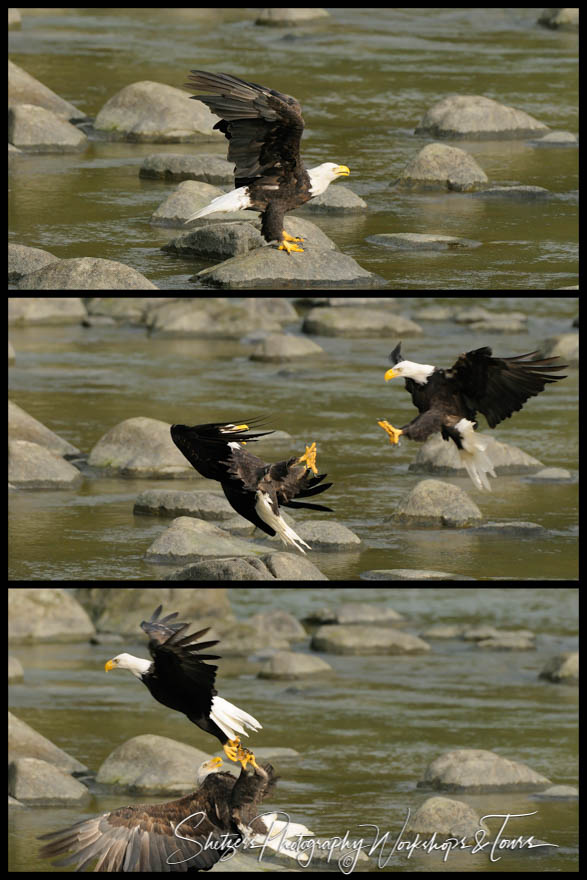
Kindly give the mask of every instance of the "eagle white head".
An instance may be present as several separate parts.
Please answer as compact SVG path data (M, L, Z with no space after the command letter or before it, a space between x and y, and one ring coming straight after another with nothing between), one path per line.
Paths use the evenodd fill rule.
M151 667L151 661L136 657L127 653L123 653L107 661L105 665L105 671L110 671L117 668L126 669L132 672L134 676L140 679Z
M423 385L427 383L428 379L435 369L434 365L426 365L405 360L397 363L384 374L385 381L395 378L413 379L417 384Z
M329 162L327 162L307 171L311 181L311 197L315 197L323 192L328 188L329 184L340 177L349 176L351 171L347 166Z
M223 764L221 757L215 757L202 763L199 767L197 773L197 783L199 787L202 784L208 775L219 772Z

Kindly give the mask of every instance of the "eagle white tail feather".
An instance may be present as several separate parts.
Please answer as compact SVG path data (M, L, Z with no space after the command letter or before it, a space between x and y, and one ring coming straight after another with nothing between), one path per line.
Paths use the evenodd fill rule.
M493 465L486 452L486 442L474 432L474 424L470 421L463 418L455 426L461 437L462 448L458 449L460 460L476 487L481 491L492 491L487 475L496 477Z
M262 725L252 716L248 713L221 697L217 695L213 697L210 717L217 725L231 740L235 738L238 733L248 737L245 727L249 727L252 730L262 729Z
M265 493L258 489L256 493L257 500L255 510L261 519L277 533L284 544L293 546L302 553L305 554L302 545L308 549L312 549L306 542L301 539L279 514L274 513L270 497Z
M224 194L212 200L210 204L191 215L185 222L186 223L210 214L218 212L228 212L246 209L251 206L251 202L248 191L248 187L244 186Z

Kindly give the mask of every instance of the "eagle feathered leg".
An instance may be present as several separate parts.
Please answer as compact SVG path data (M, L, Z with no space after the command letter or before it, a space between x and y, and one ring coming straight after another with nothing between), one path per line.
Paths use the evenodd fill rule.
M299 463L306 463L306 467L311 470L317 476L318 472L316 465L316 442L314 441L310 446L306 446L305 452L298 460Z
M393 427L390 423L385 420L378 420L377 424L388 434L389 439L391 444L397 444L401 435L403 434L403 430Z

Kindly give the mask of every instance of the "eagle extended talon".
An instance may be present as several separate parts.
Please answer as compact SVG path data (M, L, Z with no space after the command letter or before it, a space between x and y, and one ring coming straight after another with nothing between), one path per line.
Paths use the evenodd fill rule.
M388 422L385 420L378 420L377 424L388 434L389 439L391 444L398 444L400 436L402 435L403 431L402 429L398 429L394 427Z
M317 476L318 472L316 465L316 456L317 452L316 447L316 443L315 441L309 446L306 445L305 453L297 460L300 464L305 462L308 469L313 471Z
M223 749L225 753L229 759L235 762L239 760L238 755L241 748L240 743L240 739L237 735L233 740L229 740L223 744Z
M241 764L243 769L246 769L247 765L250 764L256 769L259 769L254 755L248 748L241 746L238 751L237 755L237 759Z

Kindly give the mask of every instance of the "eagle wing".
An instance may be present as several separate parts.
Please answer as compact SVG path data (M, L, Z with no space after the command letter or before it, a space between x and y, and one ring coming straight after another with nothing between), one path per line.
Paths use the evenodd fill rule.
M170 431L173 442L198 473L207 478L222 482L227 477L228 463L232 447L228 445L254 441L273 432L269 431L252 433L249 427L256 428L260 426L260 419L250 420L246 429L244 424L214 423L192 426L172 425Z
M260 178L267 178L268 185L286 176L305 173L300 157L300 143L304 125L300 104L292 97L260 85L248 82L228 74L192 70L185 87L204 92L190 97L204 103L221 120L213 127L223 133L229 142L228 160L235 163L235 187L247 186Z
M307 502L294 502L293 498L304 498L319 494L331 487L332 483L319 484L328 474L319 474L315 476L304 465L298 464L299 458L291 458L286 461L279 462L271 466L267 476L272 482L278 502L282 506L328 511L333 509L323 505Z
M154 669L151 675L171 679L179 690L185 690L188 694L196 688L199 694L204 693L208 694L211 703L217 666L208 664L202 661L219 659L219 655L198 653L219 643L217 639L204 642L196 642L209 631L209 627L185 636L185 632L191 624L185 623L173 623L169 626L169 621L177 616L177 612L159 620L162 608L160 604L149 621L142 621L141 627L149 637L149 650L154 661Z
M540 353L536 351L510 358L494 358L490 347L484 347L462 354L446 374L447 378L454 380L460 391L463 402L471 413L468 417L474 419L476 411L481 412L485 416L490 427L494 427L500 422L522 408L524 404L530 397L538 395L549 384L567 376L550 376L550 372L565 369L567 365L552 365L559 357L529 360Z
M220 846L203 848L208 837L219 842L223 834L237 832L236 826L230 817L230 796L233 785L219 798L215 796L219 781L214 777L227 774L213 774L211 779L207 778L199 790L178 800L166 803L128 806L79 822L67 829L43 835L38 839L48 841L39 854L44 857L62 856L54 864L58 866L76 866L76 871L82 871L96 860L95 872L185 872L189 870L208 870L221 858L223 851Z

